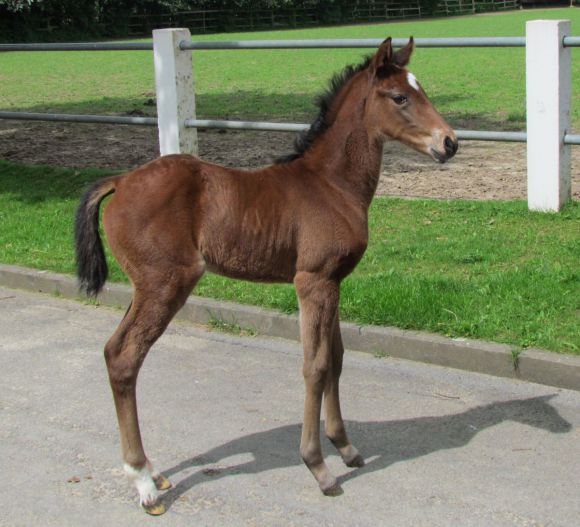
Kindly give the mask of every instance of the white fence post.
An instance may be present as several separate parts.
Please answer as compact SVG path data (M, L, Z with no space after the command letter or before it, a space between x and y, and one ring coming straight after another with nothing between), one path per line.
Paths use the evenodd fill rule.
M549 211L558 211L571 197L570 154L570 146L564 144L564 137L570 126L571 82L571 49L563 47L563 39L570 31L570 21L560 20L535 20L526 23L527 154L528 194L528 206L530 210Z
M180 153L197 154L198 149L197 140L197 129L185 127L185 119L196 119L195 109L194 80L191 50L181 50L179 46L181 41L191 41L191 36L188 29L161 29L153 31L153 39L159 137L160 151L161 155Z

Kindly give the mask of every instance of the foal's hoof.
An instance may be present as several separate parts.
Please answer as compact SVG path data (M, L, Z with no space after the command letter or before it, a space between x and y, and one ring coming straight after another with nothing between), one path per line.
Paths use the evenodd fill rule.
M158 490L163 491L170 489L172 485L171 481L161 474L160 474L153 478L155 485Z
M143 505L143 507L146 513L153 516L158 516L163 514L166 512L166 508L164 504L160 502L150 505Z
M365 464L364 458L359 454L356 454L352 459L348 460L349 459L344 459L344 461L347 467L356 468L360 468L364 466Z
M340 484L336 481L334 481L334 483L326 487L320 486L321 490L325 496L334 497L342 495L344 492Z

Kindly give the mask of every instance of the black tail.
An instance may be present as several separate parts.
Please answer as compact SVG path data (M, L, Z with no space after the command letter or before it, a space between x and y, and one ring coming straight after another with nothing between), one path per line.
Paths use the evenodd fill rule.
M83 197L77 211L75 226L76 263L80 289L90 297L95 297L105 284L108 274L108 269L102 242L99 233L99 207L102 200L114 191L118 177L111 177L96 182Z

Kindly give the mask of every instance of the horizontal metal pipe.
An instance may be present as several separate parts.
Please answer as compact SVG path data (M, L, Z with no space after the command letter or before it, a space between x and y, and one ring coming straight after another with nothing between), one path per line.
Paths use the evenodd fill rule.
M309 49L332 48L376 48L382 43L384 39L310 39L308 40L257 40L235 41L182 41L179 46L183 50L221 50L244 49ZM416 47L435 48L464 47L525 47L525 37L467 37L465 38L418 38L414 40ZM408 39L393 39L393 46L400 47L408 43Z
M274 49L312 49L335 48L375 48L381 44L382 39L310 39L308 40L257 40L235 41L184 41L180 43L180 49L199 50ZM23 44L0 44L0 51L119 51L152 50L154 45L150 42L144 43L96 43L45 43ZM467 37L463 38L415 38L415 46L428 48L499 47L525 47L525 37ZM568 47L580 46L580 37L570 37L564 37L563 44ZM405 39L393 39L393 45L397 47L403 46L409 41Z
M89 123L117 124L134 125L140 125L157 126L157 117L134 117L95 115L62 114L48 113L13 112L5 111L0 111L0 119L28 120L39 121L74 122Z
M134 125L157 126L157 117L141 117L69 114L19 112L0 111L0 119L66 122ZM308 129L310 125L303 123L288 123L216 120L189 119L184 122L186 127L209 129L253 130L258 131L276 131L297 133ZM457 138L465 140L511 142L526 142L526 132L519 132L456 130ZM580 145L580 135L567 134L564 139L564 144Z
M285 123L242 121L189 119L185 121L185 127L245 130L268 131L293 132L300 132L308 129L310 125L302 123ZM457 138L465 140L515 142L526 142L526 132L483 131L461 130L456 130Z
M201 50L263 49L310 49L333 48L375 48L381 44L382 39L309 39L307 40L256 40L234 41L184 41L180 43L180 49ZM0 44L0 51L145 51L153 49L153 42L135 42L109 43L95 42L93 43L62 43ZM464 47L525 47L525 37L466 37L462 38L415 38L416 47L435 48ZM563 38L563 46L568 47L580 47L580 37L574 36L568 36ZM403 46L409 41L405 39L393 39L393 45L397 47Z
M23 51L144 51L149 51L153 49L153 43L108 43L96 42L94 43L43 43L21 44L0 44L0 52Z
M266 131L295 132L299 132L309 129L309 124L291 123L261 122L245 121L216 120L187 119L184 126L188 127L208 129L208 128L223 129L251 130Z
M513 132L491 131L456 130L455 129L456 134L459 139L465 140L488 141L513 142L527 142L527 136L526 132Z
M563 38L563 46L566 47L580 47L580 37L576 36L568 36Z
M564 142L565 144L576 145L580 145L580 135L566 134L564 138Z
M313 49L336 48L374 48L379 46L383 39L310 39L308 40L257 40L235 41L183 41L179 43L182 50L236 50L271 49Z

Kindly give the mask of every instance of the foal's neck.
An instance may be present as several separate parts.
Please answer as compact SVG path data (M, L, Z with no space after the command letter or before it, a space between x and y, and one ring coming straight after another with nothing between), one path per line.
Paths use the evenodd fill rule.
M365 121L366 88L359 82L347 89L343 99L339 104L334 121L327 131L320 137L309 153L309 159L315 163L317 173L330 180L340 180L359 201L363 207L368 208L376 190L381 170L384 141L382 137L373 134L371 129Z
M347 181L364 206L368 209L376 190L381 171L383 151L383 141L378 138L373 138L367 129L360 123L356 123L361 125L347 134L336 157L338 171L333 173L335 177L339 177Z

